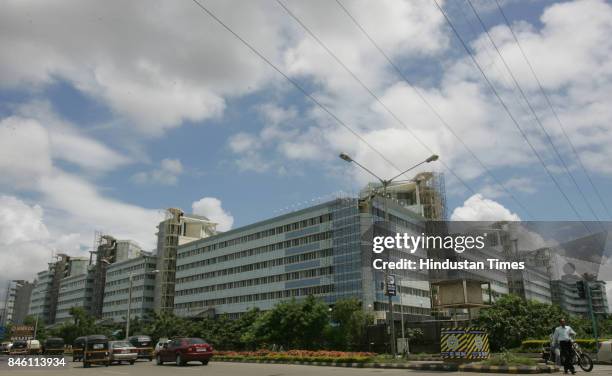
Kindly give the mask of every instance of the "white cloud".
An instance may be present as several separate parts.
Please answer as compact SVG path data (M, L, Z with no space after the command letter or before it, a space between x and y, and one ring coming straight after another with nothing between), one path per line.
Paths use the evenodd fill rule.
M231 36L191 2L137 1L126 4L87 3L73 0L62 0L53 4L12 2L4 4L0 19L3 29L0 41L3 48L0 54L0 81L4 87L44 87L60 79L67 81L83 93L94 98L107 106L120 118L128 119L127 123L143 134L157 136L188 121L195 122L219 116L224 111L226 98L251 92L269 83L272 72ZM264 2L235 4L222 1L206 3L240 33L248 33L251 40L273 58L285 39L278 13L270 11L274 4ZM61 26L51 20L62 20Z
M32 279L35 272L43 270L51 259L53 251L66 250L74 244L74 238L68 235L55 237L44 222L44 211L40 205L30 205L13 196L0 195L0 257L2 261L0 265L0 285L5 287L7 280L18 279Z
M205 197L192 203L192 212L197 215L201 215L206 217L218 224L216 228L220 231L227 231L231 229L235 218L228 212L223 209L221 201L219 199L212 197Z
M176 185L178 182L178 178L184 171L181 161L178 159L174 159L166 158L161 161L160 167L148 172L139 172L132 176L133 181L140 184L155 183L163 185Z
M451 220L456 221L520 221L520 217L497 202L489 199L484 198L481 194L475 194L466 200L462 206L454 209L451 216Z
M42 175L48 174L52 170L51 149L50 142L47 131L36 120L10 117L0 120L0 182L14 188L28 187Z

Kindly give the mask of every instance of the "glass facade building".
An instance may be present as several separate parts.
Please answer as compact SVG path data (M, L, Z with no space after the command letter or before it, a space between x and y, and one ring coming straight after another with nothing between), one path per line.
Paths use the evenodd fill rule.
M279 301L313 295L332 305L339 299L353 297L361 301L364 308L380 312L379 318L383 318L387 300L382 288L384 277L382 271L375 271L371 265L375 255L372 251L372 231L374 224L384 221L384 204L378 199L363 201L353 198L346 198L331 201L189 243L178 247L177 256L175 303L175 314L182 316L195 316L205 314L227 314L237 316L251 308L270 309ZM398 296L394 297L397 312L402 311L407 314L429 314L429 283L403 271L407 275L399 276ZM390 220L401 231L420 233L424 228L424 219L396 202L390 200L387 204ZM392 258L406 257L392 252Z

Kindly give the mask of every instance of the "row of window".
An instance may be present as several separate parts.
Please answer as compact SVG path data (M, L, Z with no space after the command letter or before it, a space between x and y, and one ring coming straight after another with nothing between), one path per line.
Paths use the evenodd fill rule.
M333 274L333 267L328 267L305 270L262 277L244 280L206 286L176 291L176 296L182 296L205 293L230 289L248 287L266 284L311 278Z
M290 256L239 266L193 275L176 279L176 284L186 283L194 281L241 273L278 266L302 262L332 256L334 251L331 248L302 254Z
M104 312L102 315L103 318L111 318L115 316L120 316L124 318L127 316L127 310L117 310L119 311ZM142 308L132 308L131 311L132 319L136 316L144 316L144 314L152 313L152 309L148 308L140 309Z
M393 311L396 313L410 314L423 315L430 315L430 309L421 307L407 306L406 305L402 306L399 304L393 304ZM388 303L376 302L374 304L374 311L388 311Z
M107 307L117 305L127 305L128 303L128 299L122 299L111 301L107 301L105 298L104 303L104 307ZM132 303L138 303L143 302L143 297L132 297ZM154 299L153 297L144 297L144 302L149 302L153 303Z
M129 278L118 279L120 280L111 281L107 281L105 284L106 287L112 286L123 285L128 285L129 283ZM150 280L154 280L155 279L155 275L151 274L139 274L141 275L136 275L132 277L133 282L141 280L145 278L145 277Z
M230 261L246 257L249 257L291 247L303 245L332 238L332 232L328 231L290 240L250 249L221 256L214 257L178 266L176 270L187 270L192 268L196 268L218 263Z
M59 307L68 305L71 306L76 305L80 305L74 303L81 303L81 304L85 301L91 301L91 297L79 297L77 298L71 299L62 301L57 303L58 308Z
M106 288L104 294L105 298L117 295L125 295L129 294L129 288L123 288L125 289L121 289L110 291L109 292ZM147 285L145 286L141 285L139 286L134 286L132 289L133 293L136 292L141 291L144 289L143 288L148 291L153 291L155 286L151 285Z
M331 221L332 217L332 213L329 213L304 220L254 233L236 238L180 253L177 258L188 257L199 254L247 242L270 236L278 235L283 233L297 230L311 226Z
M205 300L197 301L193 302L176 304L174 308L178 310L187 309L200 308L228 304L233 304L267 300L280 299L303 296L328 294L334 292L334 285L321 285L323 286L318 286L268 292L230 297Z
M121 268L117 270L109 271L106 272L107 278L110 277L126 274L137 271L144 269L145 267L150 270L154 270L157 266L153 263L141 263L139 264L134 265L127 267Z

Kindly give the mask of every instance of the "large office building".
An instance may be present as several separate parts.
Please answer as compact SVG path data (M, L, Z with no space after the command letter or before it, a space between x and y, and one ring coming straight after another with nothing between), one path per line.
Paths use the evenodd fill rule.
M11 322L15 324L22 324L28 314L31 295L34 285L32 282L21 280L12 281L11 295L13 296L13 300L11 316Z
M44 323L51 324L55 322L55 319L62 280L67 277L86 273L88 262L86 258L78 257L73 257L63 254L58 254L53 262L49 263L47 269L37 273L35 284L32 290L28 314L37 316Z
M174 309L175 283L176 278L177 256L177 251L178 247L196 240L216 234L216 224L205 217L191 214L187 215L182 210L175 208L171 208L166 211L166 219L159 224L157 235L158 239L157 246L157 267L158 272L155 281L155 297L154 308L156 312L161 312L172 313Z
M64 278L60 281L60 285L58 293L57 306L55 316L55 322L61 322L72 319L70 312L71 308L76 307L84 309L87 313L91 312L91 308L93 287L93 275L87 271L84 273L69 276Z
M552 281L552 297L553 303L558 304L564 311L574 315L580 315L586 317L590 316L588 296L586 291L579 292L579 283L583 282L583 288L590 287L591 305L593 312L596 316L601 316L606 317L609 313L609 308L606 293L606 282L602 281L585 281L577 277L565 276L563 279Z
M117 322L125 322L127 317L130 280L132 278L131 318L136 317L144 318L152 313L154 307L156 256L143 252L140 256L109 265L106 271L106 280L102 318L107 319L111 319Z
M377 225L384 220L386 207L395 231L419 234L424 230L424 218L395 201L388 200L387 206L378 197L366 200L351 198L338 199L179 246L177 251L175 313L181 316L215 315L226 314L234 317L254 307L267 311L280 301L314 295L332 306L337 299L353 297L359 299L364 307L374 312L378 320L385 320L388 299L383 293L385 277L384 272L372 269L372 261L379 256L372 252L372 235ZM396 276L398 294L393 299L396 312L408 315L427 315L430 311L429 285L426 275L410 271L398 270ZM412 257L406 253L395 250L391 253L391 260Z

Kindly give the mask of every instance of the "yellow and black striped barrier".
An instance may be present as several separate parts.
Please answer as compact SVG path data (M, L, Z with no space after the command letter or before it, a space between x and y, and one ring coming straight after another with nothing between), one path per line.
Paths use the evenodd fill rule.
M479 328L465 327L467 328L445 328L441 330L441 356L445 359L488 359L490 350L489 345L488 334L483 330Z

